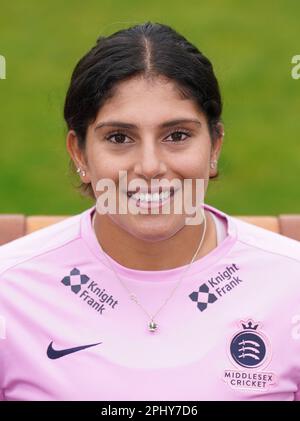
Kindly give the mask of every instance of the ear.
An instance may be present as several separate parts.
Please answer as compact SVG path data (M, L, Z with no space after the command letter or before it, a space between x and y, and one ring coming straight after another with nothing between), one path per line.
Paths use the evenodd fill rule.
M217 131L218 135L214 142L214 144L211 150L210 161L210 163L214 163L214 167L212 168L210 164L210 170L209 174L210 178L215 178L218 174L218 162L220 155L223 143L224 135L224 128L223 124L219 122L217 125Z
M80 149L78 138L75 131L73 130L69 130L66 140L66 147L69 154L76 168L80 168L81 172L79 174L83 183L90 183L90 177L88 169L87 160L85 155L85 151L81 148Z

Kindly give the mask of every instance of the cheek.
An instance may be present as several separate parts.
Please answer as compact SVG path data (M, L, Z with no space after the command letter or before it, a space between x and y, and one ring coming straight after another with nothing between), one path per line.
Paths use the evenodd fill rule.
M183 153L179 156L174 159L171 165L174 171L179 173L185 178L204 178L207 174L208 169L209 165L209 153L205 150L198 149L187 153Z
M116 159L112 159L112 157L107 155L101 148L94 148L94 150L90 151L89 158L89 169L93 180L96 181L100 178L108 178L114 180L118 179L118 172L120 168Z

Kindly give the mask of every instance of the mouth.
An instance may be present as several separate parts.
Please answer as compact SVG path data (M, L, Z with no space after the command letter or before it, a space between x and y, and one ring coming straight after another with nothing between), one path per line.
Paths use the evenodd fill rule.
M127 191L127 197L131 199L136 201L139 204L161 204L168 201L170 198L174 196L175 192L174 187L172 187L169 189L165 189L163 190L161 186L158 190L154 191L151 192L151 190L145 191L141 191L138 188L135 192L131 191Z

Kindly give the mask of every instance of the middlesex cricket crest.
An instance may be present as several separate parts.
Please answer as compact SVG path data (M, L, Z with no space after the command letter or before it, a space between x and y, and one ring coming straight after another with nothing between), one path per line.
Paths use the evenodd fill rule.
M237 368L234 370L225 370L224 377L224 381L234 389L258 390L263 391L267 390L270 386L275 384L275 374L273 373L262 371L271 361L271 348L270 343L267 337L259 328L259 324L250 319L245 322L240 320L241 329L234 334L228 345L227 350L231 363Z

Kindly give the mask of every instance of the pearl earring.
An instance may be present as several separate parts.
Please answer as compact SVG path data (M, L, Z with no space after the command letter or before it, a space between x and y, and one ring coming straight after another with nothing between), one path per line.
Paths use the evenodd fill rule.
M213 160L212 162L211 160L210 167L210 168L214 169L216 167L217 161L218 160Z
M86 174L87 173L83 170L82 170L78 167L76 172L78 173L82 172L82 173L83 178Z

